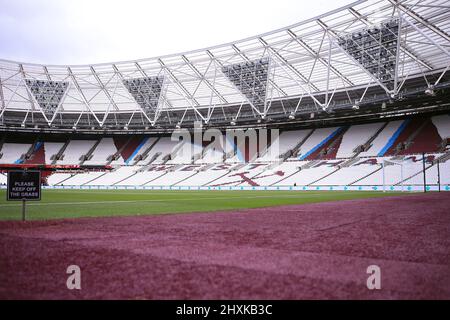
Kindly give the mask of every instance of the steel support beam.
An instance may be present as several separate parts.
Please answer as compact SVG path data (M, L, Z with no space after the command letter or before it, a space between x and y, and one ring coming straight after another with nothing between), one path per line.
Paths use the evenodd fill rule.
M225 104L229 103L228 102L206 78L205 76L200 73L200 72L185 55L182 55L182 58L185 62L197 76L201 79L216 96Z
M29 91L27 85L25 84L26 76L24 69L22 64L19 65L20 72L22 76L23 79L21 80L24 82L26 89L30 104L31 104L31 108L34 112L35 108L34 101L32 94ZM45 118L45 115L44 116Z
M99 125L101 126L103 125L99 120L96 115L93 111L89 103L81 89L77 80L72 71L70 67L67 67L68 72L70 77L71 77L72 81L76 88L82 100L86 107L90 112Z
M331 70L329 71L331 71L345 82L350 86L351 86L355 85L346 77L334 67L327 62L326 60L321 57L319 53L315 51L310 47L302 40L291 30L287 28L287 32L290 37L298 44L302 47L309 53L325 66Z
M294 67L290 64L288 62L283 56L269 45L268 44L265 40L260 37L260 38L257 39L274 55L292 72L303 81L306 85L310 86L316 91L320 91L318 87L315 86L312 82L308 81L308 79Z
M113 106L115 110L119 110L118 106L117 105L112 97L109 93L108 91L99 77L93 66L91 66L90 69L92 73L100 86L101 89L105 94L110 102Z
M388 0L389 2L401 11L415 20L419 22L443 38L447 41L450 42L450 35L449 35L445 32L421 17L416 13L413 10L409 9L399 2L400 1L394 0Z
M4 96L3 90L3 86L1 76L0 79L0 96L1 108L2 106L1 110L5 109L6 107Z
M167 73L171 79L182 91L186 97L190 100L192 104L196 106L200 106L200 104L198 102L191 94L175 76L173 73L165 64L161 59L158 59L158 61L161 66Z

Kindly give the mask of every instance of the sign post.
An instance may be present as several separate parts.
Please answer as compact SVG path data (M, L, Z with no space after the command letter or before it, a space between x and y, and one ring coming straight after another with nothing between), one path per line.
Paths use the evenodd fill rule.
M22 201L22 221L26 221L26 201L41 201L41 176L40 171L9 171L7 178L7 201Z

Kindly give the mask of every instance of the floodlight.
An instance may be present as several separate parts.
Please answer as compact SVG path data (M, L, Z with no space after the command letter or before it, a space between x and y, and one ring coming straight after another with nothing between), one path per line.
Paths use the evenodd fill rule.
M425 94L429 96L434 96L435 94L434 87L432 86L428 86L426 90L425 89Z

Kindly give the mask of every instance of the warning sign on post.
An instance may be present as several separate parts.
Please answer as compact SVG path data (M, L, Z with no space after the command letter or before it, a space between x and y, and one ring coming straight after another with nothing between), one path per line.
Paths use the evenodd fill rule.
M16 200L17 201L25 200L30 201L39 201L41 198L41 177L39 171L9 171L7 179L7 200L12 201Z

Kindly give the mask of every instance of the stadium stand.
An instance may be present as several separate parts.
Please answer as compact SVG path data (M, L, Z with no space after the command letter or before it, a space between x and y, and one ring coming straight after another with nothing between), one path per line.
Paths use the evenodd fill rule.
M52 164L54 159L55 159L59 152L62 148L64 145L64 143L62 142L44 142L45 158L45 163L48 164Z
M0 184L2 184L2 185L7 183L7 176L5 174L1 173L0 174Z
M329 128L321 128L314 130L312 134L308 138L302 145L299 150L298 159L303 160L307 159L309 160L313 160L314 156L326 142L333 138L335 134L337 134L339 128L335 127Z
M173 150L179 143L178 141L172 141L170 137L161 137L156 143L148 152L146 155L146 159L142 161L145 164L161 164L166 162L170 160L170 156Z
M0 159L0 163L7 164L11 164L23 162L21 160L22 155L26 154L32 145L31 144L19 143L6 143L8 142L4 143L1 150L2 156Z
M71 140L67 145L59 160L57 160L56 164L62 164L66 165L71 164L78 164L84 161L83 157L88 155L88 154L91 149L98 141L92 140Z
M399 129L404 122L404 121L399 120L397 121L393 121L389 122L371 143L367 150L360 153L360 157L375 156L382 156L391 145L393 144L393 140L395 140L395 136L398 132Z
M126 164L132 164L136 165L137 164L141 161L147 159L148 154L158 140L158 138L148 137L144 137L136 148L130 155L126 160Z
M107 173L103 172L100 172L92 171L93 172L80 173L72 175L70 178L66 179L59 184L63 183L66 185L71 185L80 186L84 185L93 180Z
M22 143L3 142L1 164L16 165L24 164L55 165L69 165L83 170L74 171L70 168L65 168L66 172L50 172L46 182L51 186L152 186L192 187L207 186L211 187L270 186L308 186L313 187L342 186L356 186L407 185L420 185L423 181L422 153L426 153L426 169L425 176L429 185L438 184L437 162L440 158L440 183L444 185L450 183L447 171L450 165L447 141L450 128L448 121L449 115L445 114L431 117L410 117L403 120L383 121L345 126L283 131L275 144L253 162L247 164L238 152L226 154L211 143L205 142L203 146L187 142L172 141L171 137L138 136L122 137L103 137L99 139L80 139L76 136L64 142L43 141L37 138L31 145L26 138ZM227 150L236 150L228 140ZM112 171L106 170L109 163L114 167ZM118 155L117 159L111 160L112 155ZM323 152L332 148L332 152Z
M337 158L350 158L356 155L364 150L370 139L374 137L384 124L383 122L376 123L351 126L345 133L342 139L340 146L336 155Z
M110 186L120 182L128 177L137 169L132 166L122 166L120 167L119 167L115 170L101 175L95 179L93 180L87 181L86 180L85 185L103 185Z
M431 118L434 125L435 125L438 132L442 140L446 140L450 139L450 124L449 117L450 119L450 114L445 114L443 115L435 116Z
M278 139L278 143L275 147L269 146L266 153L259 157L258 161L276 161L281 158L285 159L289 157L294 156L294 153L299 145L311 132L311 130L293 130L291 131L285 131L280 134Z
M94 164L101 165L107 163L113 155L115 155L117 151L113 138L102 138L97 145L95 145L90 158L83 163L87 165ZM114 164L120 165L124 163L123 159L120 155L118 159L114 160Z
M55 173L51 175L47 178L47 180L48 184L54 186L60 185L64 185L64 181L72 177L75 174L67 173Z

